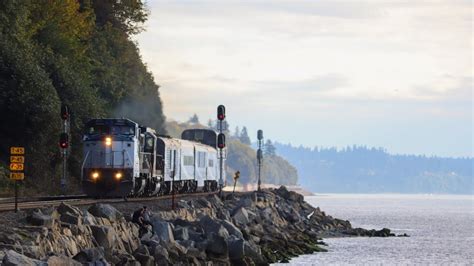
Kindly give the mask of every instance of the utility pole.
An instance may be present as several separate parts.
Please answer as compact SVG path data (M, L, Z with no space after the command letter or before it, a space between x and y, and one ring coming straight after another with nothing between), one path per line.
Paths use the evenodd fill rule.
M258 191L261 191L261 171L263 160L263 154L262 150L263 140L263 132L262 130L258 130L257 132L258 146L257 154L258 170Z
M69 126L70 114L68 105L64 104L61 107L61 118L63 121L63 130L60 136L60 141L59 143L61 150L63 162L62 169L62 175L60 183L61 189L64 195L66 192L67 168L67 162L69 143Z

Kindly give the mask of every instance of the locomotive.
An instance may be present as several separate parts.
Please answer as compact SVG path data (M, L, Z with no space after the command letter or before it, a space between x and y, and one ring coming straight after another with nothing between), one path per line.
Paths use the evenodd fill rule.
M82 165L82 186L85 194L95 197L153 196L172 193L183 193L194 192L198 190L209 191L217 191L220 171L225 172L225 164L218 163L222 154L218 152L218 133L211 129L190 129L183 131L181 139L160 135L155 130L140 125L132 120L111 118L112 119L92 119L86 123L83 139L84 145L84 159Z

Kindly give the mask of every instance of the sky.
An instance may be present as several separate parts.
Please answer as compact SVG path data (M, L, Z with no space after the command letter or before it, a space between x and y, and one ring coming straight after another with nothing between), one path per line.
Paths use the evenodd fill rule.
M204 124L210 118L215 119L217 105L224 104L231 131L237 126L247 126L252 140L256 140L256 130L263 129L265 138L295 145L344 147L352 144L386 148L388 152L399 154L419 154L456 157L473 156L473 5L471 1L436 0L426 1L215 1L148 1L149 19L144 25L145 31L135 37L143 59L159 85L165 114L170 120L187 121L195 112Z

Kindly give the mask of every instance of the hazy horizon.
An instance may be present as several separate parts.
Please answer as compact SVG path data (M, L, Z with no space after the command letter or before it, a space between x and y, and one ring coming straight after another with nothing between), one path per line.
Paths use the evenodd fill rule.
M217 104L226 104L231 133L236 126L247 126L251 139L255 140L256 129L263 129L266 137L280 142L306 146L343 147L357 145L386 148L390 154L410 154L445 157L473 157L472 90L472 5L470 1L402 2L380 2L366 1L361 3L284 1L264 2L203 1L193 2L149 1L150 17L145 26L146 31L136 36L143 58L159 85L167 118L184 121L196 113L204 124L214 116Z

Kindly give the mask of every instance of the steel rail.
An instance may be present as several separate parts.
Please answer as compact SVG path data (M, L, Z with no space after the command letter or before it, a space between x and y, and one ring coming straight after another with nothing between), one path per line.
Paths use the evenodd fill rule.
M129 198L125 199L121 198L106 198L102 199L86 198L61 198L50 200L34 200L19 202L18 206L20 210L40 208L49 207L55 207L59 206L62 202L72 205L76 206L85 205L91 205L95 203L117 203L138 202L142 202L160 200L158 201L172 199L173 195L163 195L156 197L145 197ZM174 195L175 198L192 197L204 196L216 194L219 192L200 192L198 193L178 194ZM4 202L0 204L0 212L14 211L15 207L15 202Z

